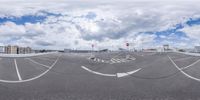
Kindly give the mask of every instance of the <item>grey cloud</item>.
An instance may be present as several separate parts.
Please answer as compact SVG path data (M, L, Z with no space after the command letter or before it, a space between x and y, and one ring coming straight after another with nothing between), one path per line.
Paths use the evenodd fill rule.
M167 29L177 23L183 22L184 21L183 17L192 17L200 12L198 3L182 3L179 5L177 5L173 2L168 3L156 2L135 2L128 0L124 2L117 0L119 2L101 0L101 1L93 0L95 1L83 0L85 1L75 0L67 1L65 0L59 1L63 3L54 3L58 0L52 0L49 2L45 2L48 0L37 0L32 3L27 3L21 4L17 3L7 8L7 3L0 3L0 8L8 10L0 11L0 16L5 15L20 16L30 14L41 14L41 11L49 12L52 14L60 14L63 16L47 16L46 20L38 25L38 27L34 25L28 28L23 26L23 27L17 25L13 27L8 26L7 35L4 26L3 29L0 33L1 36L10 37L10 35L16 36L20 36L27 39L30 39L31 43L41 46L52 46L57 45L61 46L65 44L80 46L84 46L88 43L92 41L96 41L103 44L102 45L106 44L106 39L112 42L117 40L123 41L127 38L130 39L134 39L142 33L155 31ZM90 25L84 28L89 22L94 23L99 27L99 30L91 32ZM32 8L28 10L23 8L29 7ZM139 40L144 37L139 37L138 42ZM75 40L82 40L81 42ZM14 9L20 9L16 11ZM35 26L37 28L31 28ZM10 31L12 27L13 31ZM22 28L20 32L19 28ZM150 36L145 36L148 38ZM153 36L149 38L154 38ZM49 41L44 41L47 39ZM44 3L37 3L42 2ZM148 40L151 41L152 39Z
M51 46L56 44L50 42L44 41L42 41L38 40L40 41L35 41L36 44L40 46Z

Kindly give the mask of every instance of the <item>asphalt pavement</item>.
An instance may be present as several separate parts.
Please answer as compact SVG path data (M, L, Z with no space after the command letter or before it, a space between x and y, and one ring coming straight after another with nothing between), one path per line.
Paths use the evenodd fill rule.
M200 57L172 52L132 52L104 52L100 53L57 53L42 55L23 57L0 57L0 100L196 100L200 99Z

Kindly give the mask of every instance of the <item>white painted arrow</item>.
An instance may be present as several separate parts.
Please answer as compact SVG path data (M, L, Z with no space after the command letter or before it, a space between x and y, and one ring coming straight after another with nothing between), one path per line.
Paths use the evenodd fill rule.
M116 77L120 78L123 77L128 76L137 72L141 70L143 68L139 68L139 69L128 72L122 73L110 74L106 74L94 71L84 66L81 66L83 69L94 74L100 75L103 76Z

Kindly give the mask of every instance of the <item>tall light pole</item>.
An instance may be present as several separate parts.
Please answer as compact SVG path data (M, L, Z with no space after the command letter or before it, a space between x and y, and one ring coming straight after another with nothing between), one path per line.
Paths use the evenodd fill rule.
M92 44L91 47L92 47L92 51L94 51L94 44Z
M143 51L143 42L144 40L143 39L141 40L142 44L141 42L142 48L142 53Z

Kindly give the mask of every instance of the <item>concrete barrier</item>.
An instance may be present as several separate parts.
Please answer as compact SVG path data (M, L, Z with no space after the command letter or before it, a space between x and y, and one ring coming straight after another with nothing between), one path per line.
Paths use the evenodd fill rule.
M200 56L200 53L195 53L183 52L177 52L175 53L179 53L192 56Z

